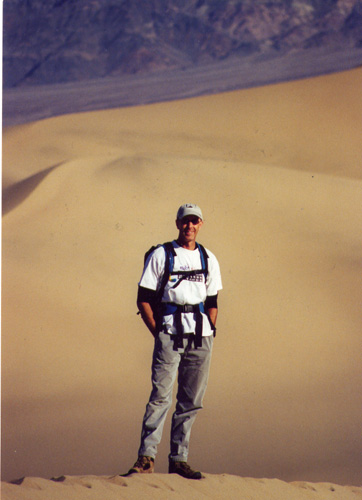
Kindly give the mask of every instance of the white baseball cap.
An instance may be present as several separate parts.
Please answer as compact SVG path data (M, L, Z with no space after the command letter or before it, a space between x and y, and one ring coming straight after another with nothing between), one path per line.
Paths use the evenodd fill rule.
M203 221L203 217L201 209L197 205L189 203L183 205L178 209L177 216L177 220L180 220L185 217L189 215L194 215L198 217Z

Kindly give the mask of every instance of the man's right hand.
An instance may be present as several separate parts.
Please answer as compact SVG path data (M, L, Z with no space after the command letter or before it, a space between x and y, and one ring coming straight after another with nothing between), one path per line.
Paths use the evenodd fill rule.
M137 302L137 305L142 318L145 324L153 336L154 337L156 338L158 331L157 333L157 328L156 323L151 306L148 302Z

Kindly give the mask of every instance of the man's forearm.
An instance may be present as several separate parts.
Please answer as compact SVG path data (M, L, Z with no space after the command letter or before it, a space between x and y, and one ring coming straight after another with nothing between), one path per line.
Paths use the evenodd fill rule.
M137 302L137 305L140 312L142 318L147 327L154 337L157 334L156 321L154 317L152 309L149 303L147 302Z
M216 322L217 318L218 310L217 308L209 308L207 311L209 317L214 326L216 326Z

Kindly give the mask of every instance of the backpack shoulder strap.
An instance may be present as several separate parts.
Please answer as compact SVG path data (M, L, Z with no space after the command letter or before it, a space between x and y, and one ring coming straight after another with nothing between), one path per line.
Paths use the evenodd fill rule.
M196 242L196 244L199 250L200 254L201 262L202 266L202 270L206 280L208 273L208 259L209 257L207 252L203 245L199 244L201 243Z
M144 257L144 264L145 264L148 258L154 251L155 250L161 246L160 244L152 246L145 254Z
M175 249L172 242L167 242L162 245L164 247L166 256L165 272L168 274L173 271L174 263L174 258L176 255Z
M164 289L169 279L169 274L173 271L174 263L174 258L176 255L176 253L173 245L172 242L167 242L162 245L165 251L165 267L161 281L161 284L159 289L158 292L160 299L162 298Z

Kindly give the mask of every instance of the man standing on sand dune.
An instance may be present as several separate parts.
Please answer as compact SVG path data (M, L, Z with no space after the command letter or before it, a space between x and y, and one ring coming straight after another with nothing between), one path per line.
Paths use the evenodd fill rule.
M178 386L176 407L172 418L169 463L169 473L175 473L189 479L202 479L202 473L192 469L187 462L191 429L197 413L201 409L207 383L218 309L217 302L218 293L222 288L219 264L215 256L195 241L203 223L203 216L200 208L193 204L185 204L178 209L176 220L178 239L152 249L146 260L142 276L139 283L137 303L142 319L155 339L152 367L152 390L143 420L141 440L137 461L127 474L153 472L155 459L167 413L172 403L172 390L178 372Z

